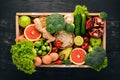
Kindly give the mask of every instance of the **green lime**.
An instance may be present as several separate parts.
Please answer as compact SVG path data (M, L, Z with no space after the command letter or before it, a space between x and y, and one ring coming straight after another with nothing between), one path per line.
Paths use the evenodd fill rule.
M31 22L31 18L28 16L22 15L24 16L20 16L19 19L19 25L24 28L28 26Z
M76 46L81 46L84 42L84 41L83 37L79 36L77 36L74 38L74 42Z

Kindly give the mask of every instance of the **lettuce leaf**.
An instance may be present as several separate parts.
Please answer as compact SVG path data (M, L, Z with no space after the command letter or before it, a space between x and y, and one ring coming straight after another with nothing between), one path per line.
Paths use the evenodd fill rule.
M24 72L28 74L31 74L36 71L35 68L33 60L36 58L36 50L35 52L33 42L26 40L27 41L23 41L17 42L14 46L13 44L10 51L12 54L12 60L15 65L16 65L17 69Z

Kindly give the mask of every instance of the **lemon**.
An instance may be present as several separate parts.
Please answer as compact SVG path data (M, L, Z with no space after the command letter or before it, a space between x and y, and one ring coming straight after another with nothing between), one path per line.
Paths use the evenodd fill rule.
M24 28L30 24L31 22L31 20L29 16L23 15L24 16L20 16L19 19L19 25Z
M81 46L84 42L84 41L83 37L79 36L77 36L74 38L74 42L76 46Z

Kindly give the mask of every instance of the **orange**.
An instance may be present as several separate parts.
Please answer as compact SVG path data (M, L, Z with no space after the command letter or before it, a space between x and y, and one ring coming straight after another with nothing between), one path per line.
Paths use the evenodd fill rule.
M86 54L86 51L84 49L80 48L76 48L74 49L73 49L70 55L70 60L73 64L80 65L84 64L85 63L84 58Z
M41 33L36 29L34 24L31 24L27 26L24 31L25 38L28 40L33 41L39 40L40 36L41 38Z

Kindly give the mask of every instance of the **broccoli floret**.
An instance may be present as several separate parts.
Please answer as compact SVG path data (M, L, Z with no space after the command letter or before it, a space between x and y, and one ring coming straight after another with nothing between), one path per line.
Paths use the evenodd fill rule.
M87 65L94 67L96 67L102 64L103 63L106 56L106 51L101 47L100 46L93 48L93 51L89 52L85 57L85 61Z
M52 34L59 31L63 30L65 27L65 22L63 16L60 14L54 13L56 14L52 14L50 15L46 18L46 22L47 26L46 27L47 31L48 31Z
M100 18L104 20L106 20L108 15L107 14L106 12L100 12Z
M102 68L106 68L108 65L108 59L109 58L105 57L103 63L101 65L94 67L90 67L93 69L97 71L101 71Z
M74 25L70 24L67 24L66 22L65 31L69 33L70 33L74 32Z

